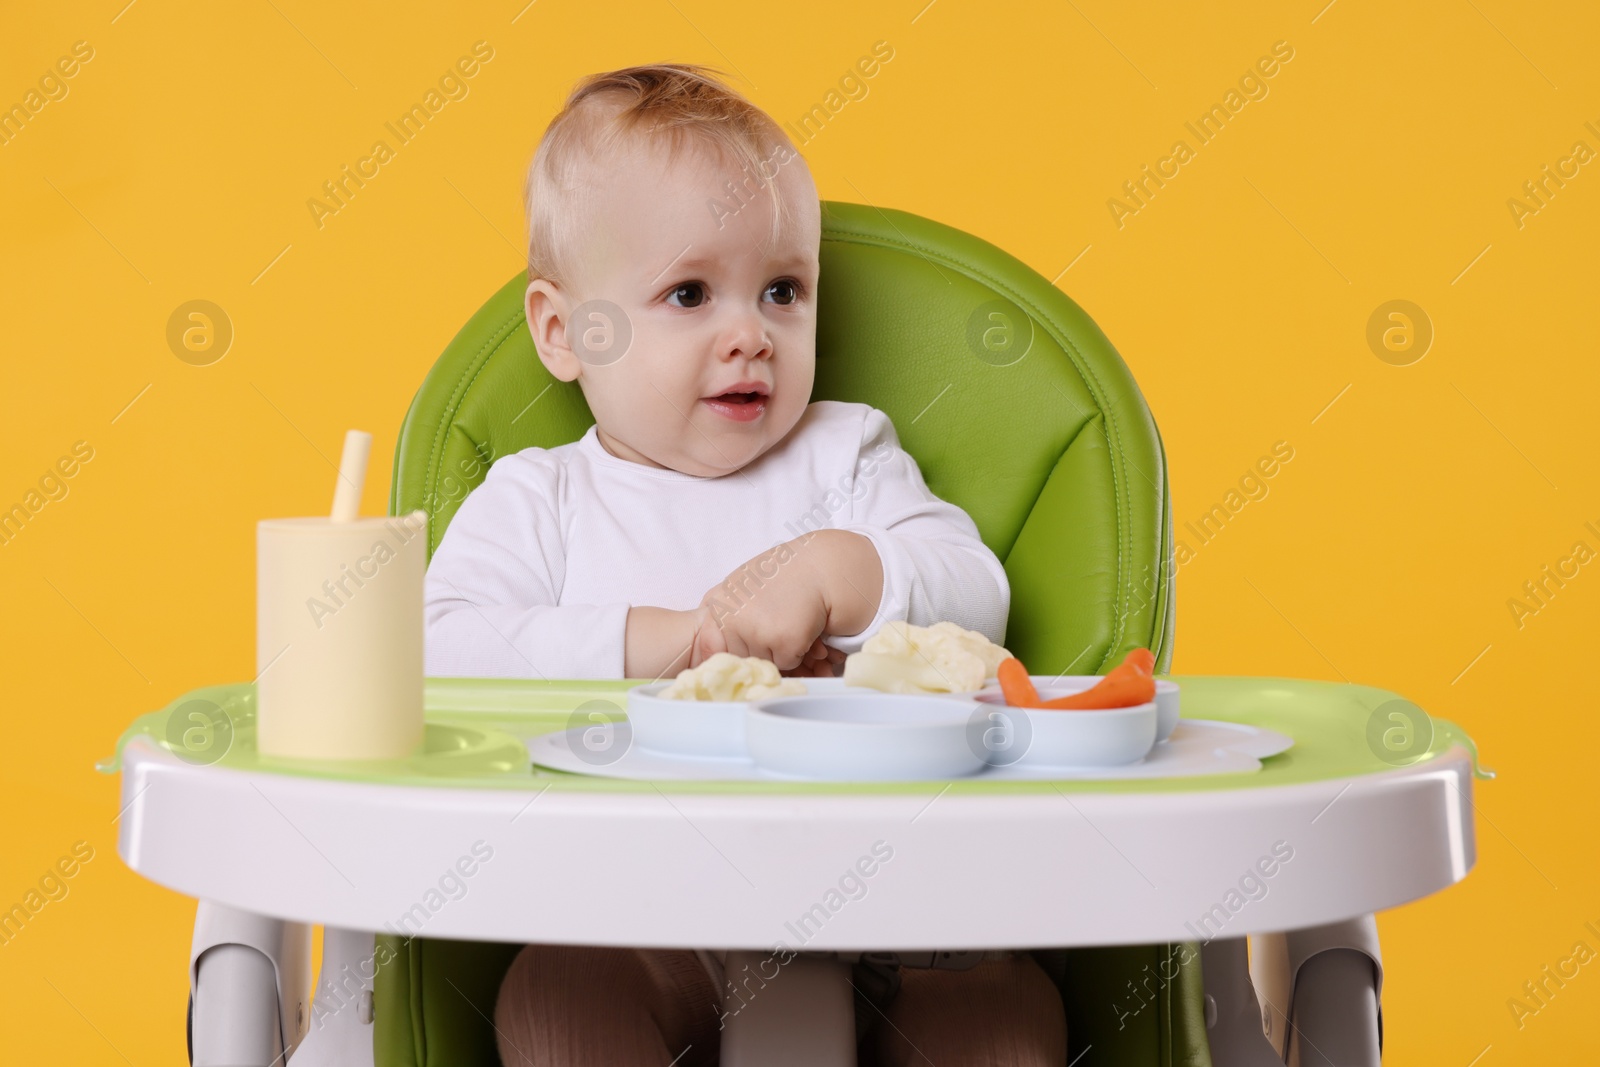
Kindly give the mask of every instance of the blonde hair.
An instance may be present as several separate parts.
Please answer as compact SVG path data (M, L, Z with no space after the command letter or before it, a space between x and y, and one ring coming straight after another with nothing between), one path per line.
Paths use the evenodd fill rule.
M786 162L799 154L772 117L714 77L719 71L693 64L655 64L590 75L577 84L543 136L530 165L524 190L528 222L528 268L530 280L544 278L568 286L583 236L579 229L590 217L592 184L584 180L585 167L600 164L626 139L666 144L669 167L688 146L704 148L740 170L776 203L769 240L776 240L791 220L794 210L776 192L774 176L766 173L765 164L785 147L791 155L777 161ZM741 202L728 183L735 205Z

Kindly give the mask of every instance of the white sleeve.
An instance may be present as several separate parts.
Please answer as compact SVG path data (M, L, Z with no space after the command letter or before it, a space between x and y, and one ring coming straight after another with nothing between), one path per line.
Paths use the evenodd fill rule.
M431 560L425 579L425 673L431 676L471 676L578 679L623 678L627 604L557 606L565 571L563 539L557 512L559 473L555 465L515 453L494 464L482 485L462 503Z
M867 628L857 635L829 638L827 644L847 653L856 651L886 621L903 620L922 627L946 620L981 633L1003 645L1009 606L1009 584L1000 561L982 541L974 522L962 509L938 498L928 489L914 459L901 448L890 418L875 408L868 411L851 490L850 522L837 528L867 536L879 553L885 575L879 612Z

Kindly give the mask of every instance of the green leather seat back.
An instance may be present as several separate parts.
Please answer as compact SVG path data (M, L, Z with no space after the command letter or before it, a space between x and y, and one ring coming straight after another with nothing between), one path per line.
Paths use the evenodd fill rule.
M1007 569L1012 595L1007 644L1036 673L1101 673L1135 646L1150 647L1163 671L1169 663L1174 614L1170 583L1171 525L1164 454L1157 428L1127 368L1096 324L1070 299L1021 261L976 237L909 213L838 202L823 202L815 398L866 402L887 412L934 493L966 510ZM532 446L551 447L577 439L593 421L578 386L552 379L537 357L522 309L526 279L519 274L488 300L452 341L420 388L404 422L395 456L390 512L424 508L432 515L430 554L464 498L498 458ZM498 975L481 971L510 964L504 946L484 946L483 966L472 965L471 946L417 940L397 948L402 964L380 972L380 1064L390 1067L494 1062L493 1033L442 977L453 967L488 990L489 1015ZM1054 965L1063 990L1073 983L1070 955ZM1198 1004L1197 968L1189 968L1186 997ZM1095 1042L1081 1024L1071 1038L1075 1050ZM1121 1062L1102 1052L1082 1060L1083 1067ZM1172 1020L1150 1013L1144 1025L1172 1027ZM451 1033L449 1053L432 1038ZM1102 1049L1120 1043L1107 1034Z

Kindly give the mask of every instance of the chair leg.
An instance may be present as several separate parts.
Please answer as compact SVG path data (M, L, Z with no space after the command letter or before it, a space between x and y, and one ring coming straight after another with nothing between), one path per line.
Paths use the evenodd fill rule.
M1289 1033L1287 1063L1292 1067L1379 1067L1381 1054L1376 982L1370 958L1354 949L1328 949L1307 960L1298 971Z
M1324 1067L1330 1063L1345 1067L1378 1067L1382 1043L1381 995L1382 965L1374 916L1366 915L1338 923L1252 938L1250 970L1266 1009L1268 1035L1290 1067Z
M378 961L374 933L325 927L322 962L312 1013L312 1023L292 1061L292 1067L374 1067L373 994Z
M850 982L850 963L826 956L784 951L783 956L759 952L729 951L724 967L723 1006L720 1064L724 1067L856 1067L856 1053L853 994Z
M223 944L205 950L198 963L191 1005L191 1063L196 1067L272 1067L280 1061L282 1046L275 977L271 961L258 950L240 944Z
M270 918L205 901L198 902L189 965L191 996L190 1043L193 1063L246 1063L270 1047L262 1063L270 1062L273 1056L293 1052L310 1021L309 1000L311 932L307 925Z
M1201 965L1205 988L1207 1037L1213 1063L1227 1067L1282 1067L1282 1059L1264 1032L1261 1006L1251 981L1246 938L1216 939L1201 945Z
M1272 933L1249 937L1249 969L1252 982L1261 1006L1262 1022L1267 1037L1281 1060L1286 1055L1287 1011L1289 1006L1294 978L1289 968L1286 934Z

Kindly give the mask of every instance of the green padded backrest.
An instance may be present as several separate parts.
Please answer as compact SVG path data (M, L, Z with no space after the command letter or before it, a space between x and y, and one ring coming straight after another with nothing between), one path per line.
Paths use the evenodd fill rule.
M1073 301L1019 260L971 235L905 212L827 201L823 203L815 398L866 402L887 412L934 493L966 510L1007 569L1013 597L1006 645L1036 673L1099 673L1141 644L1156 651L1160 671L1170 660L1173 602L1170 586L1171 525L1164 457L1157 428L1127 368L1100 329ZM555 381L540 362L525 322L521 274L488 300L451 342L420 388L403 425L396 453L390 512L425 508L432 516L430 554L464 498L498 458L531 446L551 447L578 439L593 421L577 384Z
M1012 594L1007 645L1037 673L1098 673L1141 644L1155 651L1162 672L1170 661L1174 613L1170 584L1171 524L1164 456L1157 429L1128 370L1100 330L1076 304L1026 265L984 241L914 214L824 201L815 397L870 403L888 413L935 494L964 508L1007 568ZM526 279L520 274L489 299L451 342L419 390L403 425L395 456L390 513L425 508L432 516L430 554L467 493L481 483L492 461L530 446L551 447L578 439L593 421L577 384L555 382L539 361L523 316ZM376 978L375 1050L380 1067L486 1067L497 1062L491 1017L498 985L519 946L381 936L393 957ZM1043 953L1040 958L1068 1004L1070 1058L1077 1067L1209 1067L1198 960L1181 967L1154 1009L1127 1026L1107 1006L1173 951L1171 945Z

